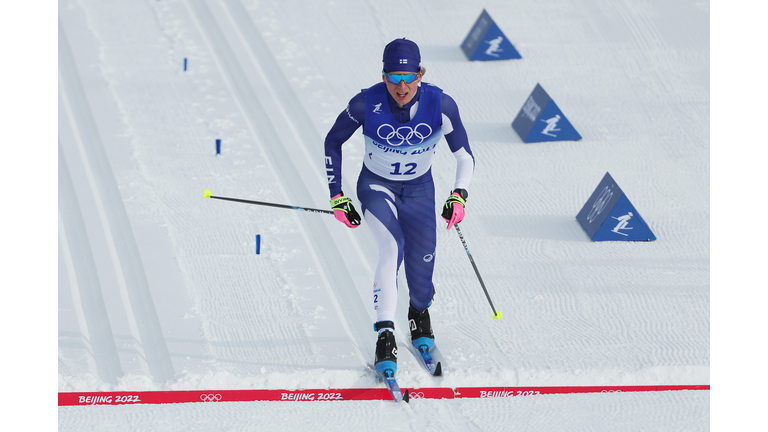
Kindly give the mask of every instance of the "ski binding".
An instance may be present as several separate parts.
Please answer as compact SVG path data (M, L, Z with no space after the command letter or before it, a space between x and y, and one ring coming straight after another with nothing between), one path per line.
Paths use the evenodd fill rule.
M374 368L379 376L385 383L394 401L397 402L402 401L409 402L409 390L407 389L403 392L400 388L395 378L395 373L393 368L387 367L386 363L392 363L390 362L383 362Z
M434 345L434 340L425 337L421 337L412 342L413 346L419 351L419 358L423 366L434 376L442 376L442 369L441 362L436 361L431 354L438 348Z

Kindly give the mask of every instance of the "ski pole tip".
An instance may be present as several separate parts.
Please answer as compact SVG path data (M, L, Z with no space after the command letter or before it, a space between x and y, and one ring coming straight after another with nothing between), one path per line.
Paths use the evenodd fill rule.
M502 315L500 311L496 311L496 312L493 316L494 319L499 320L502 318Z
M210 198L212 195L211 191L208 189L207 188L204 192L204 198Z

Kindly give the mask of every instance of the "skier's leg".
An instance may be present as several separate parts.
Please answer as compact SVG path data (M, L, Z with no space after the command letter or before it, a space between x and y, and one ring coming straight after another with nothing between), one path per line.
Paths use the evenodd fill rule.
M408 283L411 306L418 311L425 310L432 300L434 295L433 274L435 260L436 242L436 228L437 218L436 214L434 185L430 178L430 181L415 185L410 185L406 187L401 206L399 220L405 240L404 251L404 262L406 278Z
M397 303L397 275L398 269L403 259L403 235L398 220L398 212L394 204L395 199L393 193L381 185L368 183L362 179L358 183L358 199L360 200L363 216L377 243L379 251L379 260L374 278L373 291L374 308L377 312L377 322L386 321L395 321L395 314Z
M428 182L407 187L403 196L403 202L400 208L401 213L400 222L405 238L404 263L410 298L410 305L408 315L409 327L412 343L418 347L423 345L428 348L432 346L434 339L428 307L434 296L434 287L432 279L435 259L436 241L436 225L437 221L434 197L434 186L431 180Z

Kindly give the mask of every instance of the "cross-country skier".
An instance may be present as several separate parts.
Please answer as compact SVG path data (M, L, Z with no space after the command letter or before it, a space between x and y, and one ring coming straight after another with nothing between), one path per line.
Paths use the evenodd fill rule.
M431 170L436 146L443 135L457 161L454 189L443 206L441 214L450 229L464 218L467 192L474 170L474 160L456 102L439 88L422 80L426 70L421 64L420 50L415 42L404 38L391 41L384 49L382 82L363 90L351 99L345 110L340 114L325 140L325 160L332 207L337 219L350 228L355 228L362 222L350 199L341 191L342 146L361 125L366 146L363 164L356 187L362 213L378 244L379 260L373 283L373 303L378 317L373 329L379 332L375 353L375 369L396 371L397 349L393 331L397 298L397 272L403 260L410 298L410 306L408 315L412 344L433 346L434 338L428 308L432 302L434 291L432 279L435 260L437 222L434 185Z

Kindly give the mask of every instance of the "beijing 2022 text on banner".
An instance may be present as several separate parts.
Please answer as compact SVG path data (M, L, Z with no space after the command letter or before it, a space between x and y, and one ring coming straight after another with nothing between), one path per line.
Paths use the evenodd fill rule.
M306 389L293 389L207 390L196 390L93 392L58 392L58 406L107 406L149 404L211 403L270 401L291 403L296 402L313 402L377 400L392 400L391 394L383 388ZM647 392L693 390L710 390L710 385L637 385L624 386L506 387L409 388L410 400L425 399L453 399L476 398L481 399L523 397L552 394L596 393Z
M605 176L576 217L582 227L592 241L654 241L656 237L610 174L606 172Z
M555 141L582 140L582 138L551 97L546 92L538 82L535 88L525 102L512 123L513 128L523 140L526 143L536 142Z
M522 57L509 40L493 20L485 9L484 9L479 17L464 40L461 46L462 50L470 61L486 61L515 59L519 59Z

